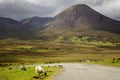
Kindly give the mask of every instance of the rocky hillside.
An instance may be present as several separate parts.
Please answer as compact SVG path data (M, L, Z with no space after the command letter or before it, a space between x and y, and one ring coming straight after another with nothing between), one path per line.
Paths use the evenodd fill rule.
M66 9L57 15L50 21L46 24L45 25L46 29L39 34L42 34L45 38L46 36L50 38L51 36L53 39L53 35L54 37L63 36L75 36L79 38L86 36L91 37L89 38L99 39L99 40L104 38L109 39L113 38L117 39L115 38L120 38L120 22L112 19L103 15L100 13L94 10L90 7L84 4L77 4L79 5L75 5L67 9Z

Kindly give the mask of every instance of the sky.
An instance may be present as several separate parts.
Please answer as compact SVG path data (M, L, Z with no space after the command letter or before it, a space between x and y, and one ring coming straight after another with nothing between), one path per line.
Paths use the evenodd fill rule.
M74 5L79 4L86 4L90 6L92 8L100 13L109 17L116 20L120 20L120 0L0 0L0 17L7 17L18 20L22 20L22 19L31 17L35 16L44 17L53 17L65 9Z

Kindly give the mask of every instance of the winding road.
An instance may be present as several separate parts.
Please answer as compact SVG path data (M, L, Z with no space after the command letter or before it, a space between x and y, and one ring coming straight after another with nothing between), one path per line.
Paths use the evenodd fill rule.
M62 74L59 74L53 77L51 80L120 80L120 68L107 67L98 65L81 64L79 63L65 63L63 64L64 70L60 73Z

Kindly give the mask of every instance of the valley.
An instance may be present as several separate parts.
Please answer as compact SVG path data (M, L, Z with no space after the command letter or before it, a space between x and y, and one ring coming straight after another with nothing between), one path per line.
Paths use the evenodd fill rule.
M60 76L56 76L51 79L56 80L75 80L73 79L78 80L82 79L85 80L91 79L89 80L119 80L119 75L120 70L116 68L118 67L119 69L120 65L120 21L115 20L106 16L99 12L95 10L91 7L85 4L77 4L70 7L66 9L61 11L59 14L55 15L55 13L60 10L56 7L55 6L54 16L50 17L46 17L47 14L48 15L52 14L50 10L46 11L47 10L47 6L40 5L40 8L45 7L45 12L39 11L38 10L39 8L37 4L38 3L34 3L34 8L32 8L33 10L28 11L27 15L22 14L22 16L15 16L16 18L23 17L24 19L18 21L10 18L4 17L0 17L0 80L44 80L42 79L48 80L52 77L58 72L56 71L63 70L59 73L63 72ZM36 76L35 69L36 64L40 65L39 68L39 75ZM42 13L44 17L37 16L35 16L40 14L36 12L40 12ZM45 65L49 65L47 66L41 66L43 67L42 71L40 71L41 67L40 68L41 64ZM53 8L53 5L49 3L49 7L52 6ZM34 10L36 11L35 14L32 14ZM31 4L26 6L31 6L32 4L33 3L28 3ZM114 68L106 67L104 66L110 66ZM23 11L29 10L31 8L24 10ZM32 16L28 15L31 12ZM19 67L23 66L22 67L24 68L17 68ZM45 76L42 75L44 72ZM21 8L26 8L22 6ZM45 16L44 13L47 13ZM106 75L108 76L104 76L104 74ZM20 11L18 10L19 13L22 9ZM31 0L34 1L36 0ZM55 63L56 65L53 64ZM52 65L54 66L49 66ZM46 72L43 71L45 70Z
M90 63L96 63L96 62L100 64L100 62L104 64L104 62L109 65L111 65L120 66L119 64L120 62L119 60L120 56L119 51L120 53L120 46L119 48L120 43L114 43L108 42L96 41L88 42L85 38L83 41L79 39L80 40L72 39L67 41L63 40L64 41L57 39L53 41L49 41L32 40L33 41L28 40L24 41L26 40L7 39L8 40L1 40L0 43L0 60L1 64L4 63L24 63L30 63L28 64L37 63L51 63L68 62L85 62L88 60L92 62ZM113 58L117 59L116 60L115 63L113 63Z
M106 62L106 64L112 65L119 66L120 50L120 22L112 19L96 11L87 5L85 4L78 4L64 10L55 16L53 17L40 17L36 16L24 19L20 21L17 21L13 19L8 18L0 17L0 63L22 63L20 62L29 63L49 63L68 62L86 62L87 60L92 61L94 61L90 63L98 62L101 63L101 61Z

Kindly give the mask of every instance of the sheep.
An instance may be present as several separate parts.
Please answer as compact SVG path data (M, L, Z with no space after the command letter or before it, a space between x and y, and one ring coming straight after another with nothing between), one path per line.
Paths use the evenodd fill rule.
M26 71L27 69L24 65L23 67L22 65L21 70Z
M58 65L59 68L63 68L63 65L61 64Z
M41 66L36 66L35 70L37 74L39 74L40 76L41 73L46 76L47 74Z

